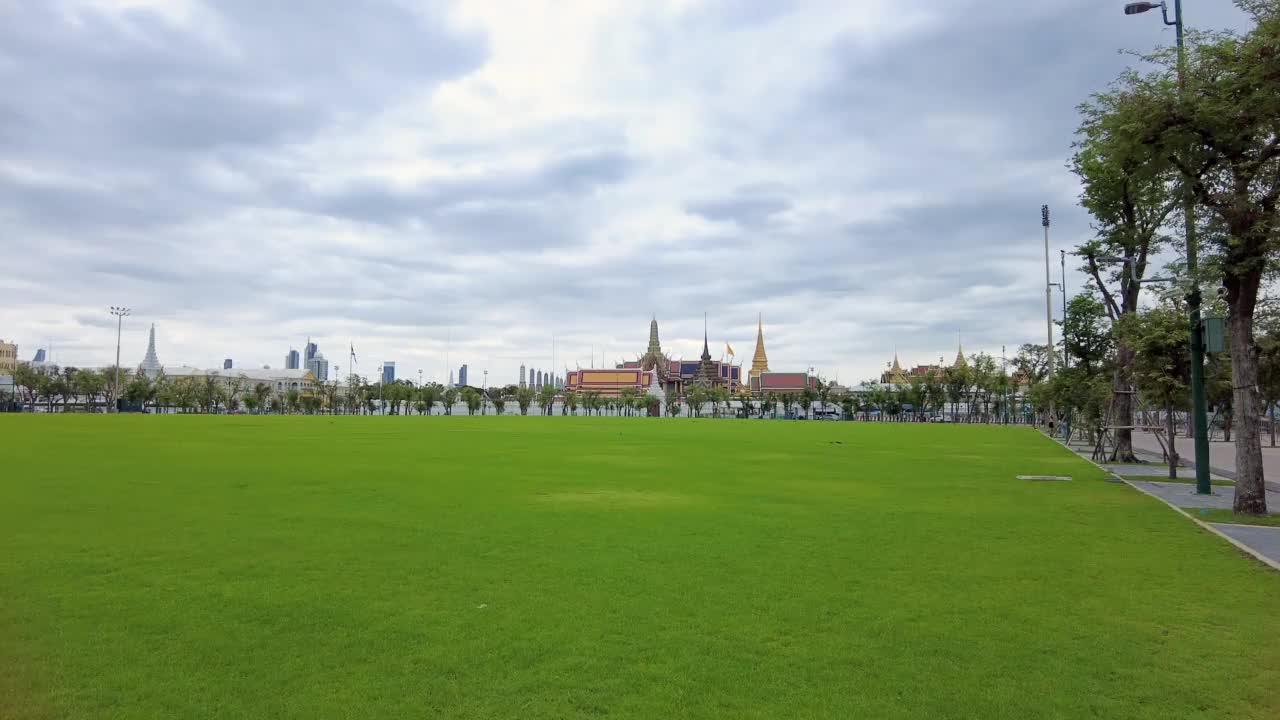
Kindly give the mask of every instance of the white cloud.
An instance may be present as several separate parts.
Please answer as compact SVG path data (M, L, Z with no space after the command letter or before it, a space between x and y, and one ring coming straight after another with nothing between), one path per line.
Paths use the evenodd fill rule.
M897 347L906 363L953 356L957 331L971 351L1039 340L1042 327L1039 203L1054 204L1056 247L1088 236L1087 218L1070 206L1077 186L1066 169L1075 105L1127 62L1110 48L1151 46L1160 29L1123 23L1109 0L1068 7L1013 2L904 3L887 0L767 4L750 0L363 2L320 5L304 15L252 0L104 2L10 5L0 10L0 83L16 90L0 100L0 250L21 271L0 281L0 329L30 351L52 341L63 361L93 365L114 359L113 327L96 321L110 303L134 306L123 355L138 361L154 319L165 362L213 365L228 355L245 365L276 364L310 334L339 366L353 342L369 375L381 359L396 359L402 375L446 378L445 361L490 369L490 381L513 380L519 362L550 369L552 336L561 366L595 356L628 357L644 348L649 312L657 312L669 351L695 356L701 349L703 311L710 315L712 341L750 357L757 313L764 312L771 363L778 368L816 367L847 382L874 376ZM1204 17L1229 21L1230 10L1214 7Z

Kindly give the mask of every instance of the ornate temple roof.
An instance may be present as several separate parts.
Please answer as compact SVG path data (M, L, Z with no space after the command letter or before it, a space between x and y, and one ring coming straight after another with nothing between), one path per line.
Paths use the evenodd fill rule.
M901 385L908 383L907 377L900 364L897 352L895 351L893 362L890 370L888 374L889 383Z

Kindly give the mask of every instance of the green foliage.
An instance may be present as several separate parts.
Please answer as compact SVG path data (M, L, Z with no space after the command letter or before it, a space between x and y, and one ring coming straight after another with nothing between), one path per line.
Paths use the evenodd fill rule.
M1081 367L1083 376L1090 377L1105 370L1114 347L1110 321L1104 304L1094 293L1084 292L1072 298L1068 305L1067 318L1063 328L1064 347L1073 367Z
M676 390L670 387L665 391L664 400L666 411L669 416L674 417L678 415L681 409L681 400Z
M685 399L694 417L701 417L703 408L710 396L708 389L694 383L685 390Z
M1155 308L1123 317L1117 324L1116 333L1135 351L1134 378L1140 391L1165 409L1185 409L1188 404L1190 375L1190 333L1186 315L1171 308Z
M553 410L554 401L559 391L550 384L545 384L538 390L538 400L542 415L551 415Z

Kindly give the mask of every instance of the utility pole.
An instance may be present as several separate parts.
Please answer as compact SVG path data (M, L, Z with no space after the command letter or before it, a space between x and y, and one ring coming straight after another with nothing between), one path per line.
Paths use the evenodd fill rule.
M1191 285L1187 295L1191 341L1191 387L1193 403L1194 442L1196 463L1196 493L1204 495L1211 494L1207 408L1204 373L1204 336L1201 315L1202 298L1198 281L1198 252L1195 223L1195 200L1191 183L1184 179L1182 188L1187 265L1187 271ZM1180 103L1184 98L1186 90L1186 65L1182 0L1174 0L1175 18L1170 21L1167 3L1136 2L1127 4L1124 9L1126 15L1142 14L1159 6L1165 26L1174 26L1176 30L1178 91Z
M122 318L131 314L131 309L124 307L110 306L110 313L117 318L117 339L116 358L114 372L114 378L111 396L111 408L108 412L118 412L120 373L121 338L122 326Z
M1052 301L1049 256L1049 241L1050 213L1048 205L1043 205L1041 210L1044 235L1045 267L1046 287L1045 285L1046 303L1047 357L1047 376L1050 381L1054 375L1054 357L1055 349L1052 328ZM1048 409L1048 422L1052 423L1055 415L1052 401L1050 401Z

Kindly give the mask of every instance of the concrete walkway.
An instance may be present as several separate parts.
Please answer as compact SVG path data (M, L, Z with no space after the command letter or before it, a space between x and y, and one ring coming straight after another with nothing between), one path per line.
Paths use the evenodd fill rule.
M1210 469L1214 474L1230 479L1235 479L1235 442L1212 441L1210 445ZM1273 448L1269 447L1269 436L1264 436L1262 450L1264 474L1269 490L1280 490L1280 446ZM1143 432L1135 432L1132 437L1135 450L1156 462L1161 462L1162 454L1159 442L1152 434ZM1191 439L1180 436L1176 439L1175 448L1180 458L1180 464L1189 467L1194 467L1194 445Z
M1195 508L1232 509L1234 500L1235 488L1231 486L1213 486L1211 495L1198 495L1193 484L1131 480L1129 483L1141 490L1181 508ZM1280 514L1280 493L1267 491L1268 510L1273 514Z
M1274 562L1280 562L1280 528L1270 527L1218 524L1213 524L1214 528L1236 541L1266 556Z

